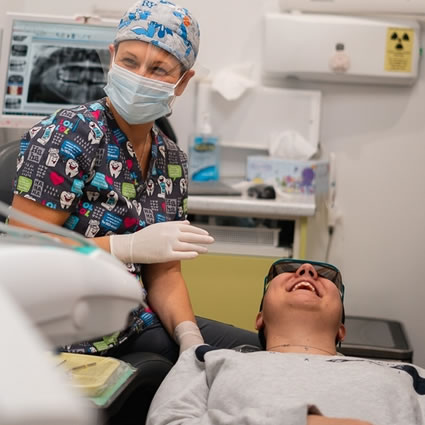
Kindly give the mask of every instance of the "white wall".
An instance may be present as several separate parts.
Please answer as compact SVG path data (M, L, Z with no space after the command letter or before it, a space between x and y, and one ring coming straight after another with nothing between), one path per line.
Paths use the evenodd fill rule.
M423 69L421 78L412 89L403 88L351 87L322 86L324 96L322 134L324 149L337 152L338 201L342 209L343 219L336 230L329 261L341 266L347 285L346 309L349 313L400 320L405 326L415 351L414 359L419 365L425 366L425 334L423 329L425 290L422 268L425 262L425 252L423 245L425 238L424 214L425 202L423 183L425 179L425 168L423 164L425 157L425 123L421 113L425 106L425 74ZM311 254L320 258L321 252L316 249Z
M411 88L279 82L272 83L287 87L321 89L323 94L323 107L321 141L324 152L334 151L337 155L338 200L343 216L342 222L336 227L329 260L342 268L347 288L346 307L348 314L387 318L399 320L404 324L415 352L414 362L425 367L425 333L423 329L425 294L425 226L423 222L425 218L425 72L423 68L419 81ZM264 12L277 10L277 0L180 0L199 18L202 39L199 61L214 72L224 66L251 61L261 70L261 41L262 19ZM72 2L3 0L0 6L0 17L5 9L31 12L64 14L75 13L89 13L94 6L116 9L115 0L76 0ZM193 127L193 90L189 90L177 103L172 120L183 147ZM309 258L325 259L326 234L315 225L323 218L321 213L313 221L309 238ZM126 0L119 3L122 10L133 2Z

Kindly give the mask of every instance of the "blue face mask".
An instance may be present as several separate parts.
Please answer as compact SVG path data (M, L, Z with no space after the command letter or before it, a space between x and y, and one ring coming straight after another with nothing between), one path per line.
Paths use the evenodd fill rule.
M121 117L129 124L140 124L152 122L158 118L169 115L172 111L171 107L175 97L174 89L182 79L182 76L176 84L172 84L144 77L127 70L113 62L108 74L108 82L104 89L114 107Z

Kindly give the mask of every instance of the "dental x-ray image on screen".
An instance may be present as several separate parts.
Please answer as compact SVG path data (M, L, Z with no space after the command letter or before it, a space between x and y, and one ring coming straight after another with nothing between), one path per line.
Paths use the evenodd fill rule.
M105 49L95 49L41 45L33 46L32 55L32 67L27 98L28 103L37 102L59 104L81 104L91 100L95 100L105 96L103 88L106 84L106 77L108 69L109 51Z
M62 107L76 106L106 96L103 89L106 84L110 58L108 47L113 41L116 30L116 22L110 21L93 24L80 22L66 17L33 16L21 14L8 14L2 46L2 59L0 71L0 101L2 121L9 120L16 123L20 120L31 125L35 124L41 117L49 115Z

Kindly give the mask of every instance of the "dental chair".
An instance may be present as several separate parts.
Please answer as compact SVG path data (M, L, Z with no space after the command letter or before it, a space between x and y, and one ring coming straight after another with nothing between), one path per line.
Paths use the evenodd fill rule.
M398 321L380 318L357 316L346 316L345 323L347 331L347 336L338 350L342 354L349 356L391 361L396 361L413 363L413 348L411 347L407 333L402 323Z

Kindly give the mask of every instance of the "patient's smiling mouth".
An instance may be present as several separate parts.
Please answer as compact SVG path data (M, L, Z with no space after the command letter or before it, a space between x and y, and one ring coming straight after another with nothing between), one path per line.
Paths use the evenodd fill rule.
M312 292L318 296L320 296L320 295L317 290L315 285L312 283L304 280L296 283L289 289L289 292L293 292L299 290L306 290Z

